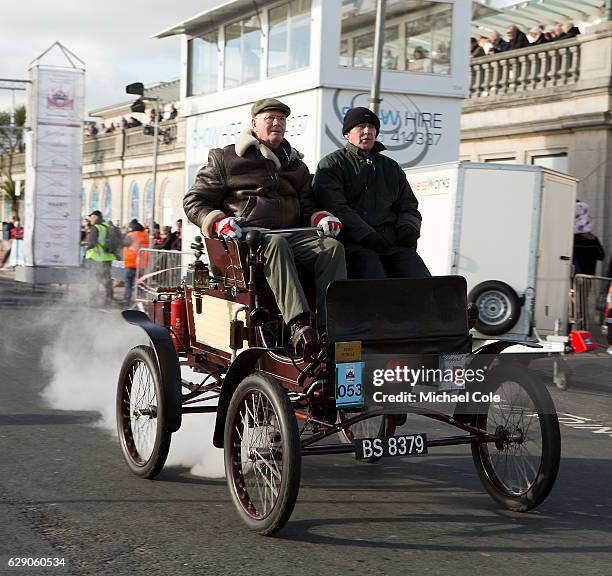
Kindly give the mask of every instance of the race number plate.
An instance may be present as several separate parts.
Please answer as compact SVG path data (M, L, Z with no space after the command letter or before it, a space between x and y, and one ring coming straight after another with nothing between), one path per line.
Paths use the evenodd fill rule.
M356 455L358 459L368 459L373 457L398 456L423 455L427 455L427 443L426 434L414 434L412 435L405 435L366 439L355 439L354 444L356 448Z
M335 392L336 402L336 408L358 407L363 406L364 402L362 380L363 362L351 362L347 363L336 363L336 388Z

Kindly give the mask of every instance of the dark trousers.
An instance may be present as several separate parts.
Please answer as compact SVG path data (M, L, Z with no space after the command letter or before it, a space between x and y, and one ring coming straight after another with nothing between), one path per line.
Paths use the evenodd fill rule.
M345 280L346 274L343 245L333 238L304 234L297 234L286 236L273 234L264 236L263 253L265 258L264 273L277 302L280 311L286 323L301 315L310 311L307 299L299 279L296 263L298 263L314 277L316 289L316 307L317 327L323 326L326 316L325 302L327 285L336 280Z
M430 277L431 275L425 264L414 248L393 247L385 254L380 254L370 249L357 245L345 244L345 251L348 279L357 279L398 278L407 278Z
M92 299L95 299L99 292L101 286L104 292L104 305L113 302L113 293L111 275L111 261L95 261L91 259L85 259L85 265L89 272L89 280Z
M126 304L129 304L132 300L132 295L134 286L134 282L136 274L136 268L125 268L124 285L124 299Z

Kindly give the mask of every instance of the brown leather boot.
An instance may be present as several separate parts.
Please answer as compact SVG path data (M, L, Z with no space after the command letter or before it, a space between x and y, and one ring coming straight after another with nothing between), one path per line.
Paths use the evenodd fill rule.
M322 349L322 345L317 331L309 324L309 314L304 314L297 317L289 323L291 334L291 343L297 355L302 356L305 362L313 362L318 356Z

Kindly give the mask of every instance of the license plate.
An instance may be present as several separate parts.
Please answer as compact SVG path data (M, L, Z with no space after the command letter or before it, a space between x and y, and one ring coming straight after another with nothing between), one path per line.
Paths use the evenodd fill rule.
M423 455L427 455L427 443L426 434L414 434L365 439L355 439L354 444L356 448L356 454L358 459L367 459L371 458L400 456Z

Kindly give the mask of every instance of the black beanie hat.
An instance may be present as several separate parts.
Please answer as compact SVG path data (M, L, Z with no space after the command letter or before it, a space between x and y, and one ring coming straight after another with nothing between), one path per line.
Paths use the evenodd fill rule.
M377 136L380 130L380 121L376 114L369 109L364 107L357 107L348 110L344 118L342 130L343 135L345 135L354 127L360 124L365 123L373 125L376 129Z

